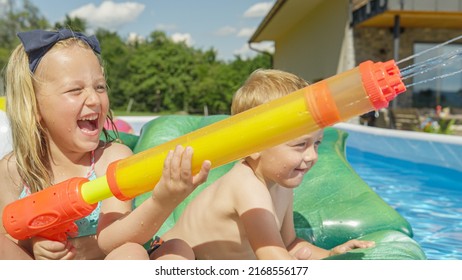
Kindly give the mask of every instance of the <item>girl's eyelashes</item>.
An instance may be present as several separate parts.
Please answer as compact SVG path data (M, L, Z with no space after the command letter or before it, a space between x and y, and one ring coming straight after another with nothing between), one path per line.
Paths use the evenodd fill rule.
M99 92L105 92L107 89L107 85L105 84L99 84L101 85L97 85L96 90Z
M80 88L72 88L72 89L65 91L65 93L78 94L83 90Z
M75 94L79 94L84 91L84 88L78 87L74 88L70 88L69 90L65 90L64 93ZM107 85L105 84L95 85L95 90L100 93L103 93L107 91Z

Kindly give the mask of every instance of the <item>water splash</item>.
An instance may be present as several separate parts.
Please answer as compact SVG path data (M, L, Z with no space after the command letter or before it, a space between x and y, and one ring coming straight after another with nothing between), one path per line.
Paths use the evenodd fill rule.
M462 47L453 51L427 59L427 60L404 67L400 69L402 81L434 71L434 72L439 73L430 78L408 83L405 82L407 88L420 84L427 83L434 80L443 79L457 74L462 73ZM462 35L428 49L403 59L397 62L397 65L423 55L431 51L434 51L457 40L462 39Z
M397 62L397 65L422 55L428 52L435 50L453 42L458 41L456 40L462 39L462 35L459 36L454 38L440 44L426 50L422 51L418 53L407 57Z

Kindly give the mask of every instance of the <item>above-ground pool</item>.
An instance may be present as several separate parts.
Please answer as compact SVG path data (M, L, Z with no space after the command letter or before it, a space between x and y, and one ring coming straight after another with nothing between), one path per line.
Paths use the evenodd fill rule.
M336 127L345 130L349 133L346 146L347 159L358 174L389 204L408 220L414 230L414 238L422 247L428 259L437 260L462 259L462 163L462 137L436 135L414 132L407 132L365 127L346 124L340 124Z

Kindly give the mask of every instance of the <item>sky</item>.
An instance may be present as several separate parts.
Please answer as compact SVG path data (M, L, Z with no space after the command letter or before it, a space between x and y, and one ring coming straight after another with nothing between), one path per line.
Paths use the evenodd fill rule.
M246 58L254 56L258 53L250 49L247 42L268 12L277 0L108 0L104 1L88 0L30 0L40 11L53 26L55 22L62 22L66 15L79 17L85 19L89 27L87 33L91 33L99 27L115 31L124 39L134 38L139 36L145 37L155 30L162 30L175 41L183 41L192 47L205 50L212 48L218 52L218 59L232 60L236 54ZM273 42L264 42L259 44L252 44L252 47L268 51L273 51Z

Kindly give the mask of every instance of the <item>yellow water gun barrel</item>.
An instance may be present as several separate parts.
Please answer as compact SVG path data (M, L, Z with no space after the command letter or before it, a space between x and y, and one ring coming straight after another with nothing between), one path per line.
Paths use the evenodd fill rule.
M211 160L212 169L251 154L285 142L317 130L368 112L389 106L388 102L407 89L401 79L400 72L394 61L390 60L384 63L367 61L352 69L321 81L285 96L197 130L166 143L110 164L106 176L84 183L81 188L83 200L91 204L115 195L119 200L128 200L151 190L160 179L164 162L169 150L173 150L177 145L190 146L195 150L192 164L194 173L198 172L204 160Z
M6 111L4 110L6 110L6 100L4 96L0 96L0 110Z

